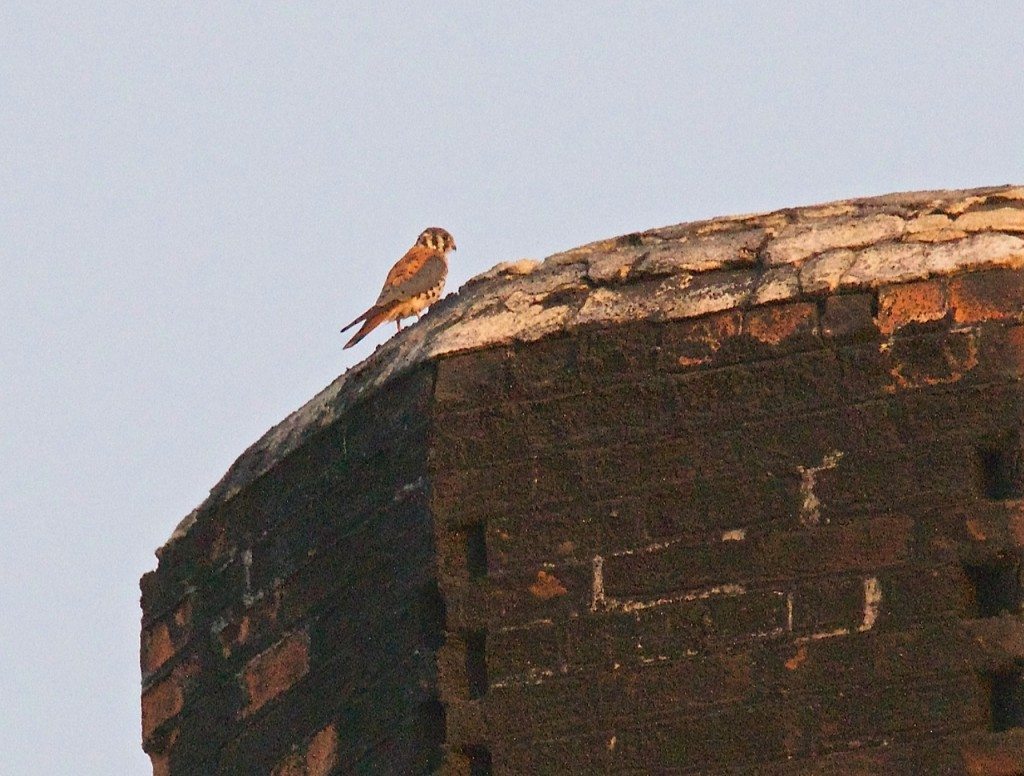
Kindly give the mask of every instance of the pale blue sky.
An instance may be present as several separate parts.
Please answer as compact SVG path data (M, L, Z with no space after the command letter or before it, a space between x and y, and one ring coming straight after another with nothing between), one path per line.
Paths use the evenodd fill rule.
M391 333L388 326L348 352L338 329L371 303L389 266L428 224L446 226L458 240L449 289L502 259L537 257L601 237L703 217L901 190L1024 182L1024 5L1019 2L653 2L357 4L337 2L103 3L6 0L0 11L0 774L145 774L149 768L139 744L138 577L156 564L152 552L246 446Z

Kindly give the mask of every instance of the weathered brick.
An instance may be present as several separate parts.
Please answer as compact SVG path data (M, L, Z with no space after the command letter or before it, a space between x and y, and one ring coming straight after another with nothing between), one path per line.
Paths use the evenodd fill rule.
M884 597L877 627L890 629L901 628L935 621L974 616L974 602L970 580L961 566L955 565L932 567L916 565L880 571L878 577Z
M807 714L808 748L828 748L831 742L882 738L887 735L913 738L943 730L970 730L984 723L985 695L981 680L969 673L915 681L913 693L905 687L874 683L844 692L824 693L802 708Z
M302 751L294 753L277 765L272 772L271 776L328 776L337 764L338 755L337 750L337 734L334 726L330 725L317 733L307 744Z
M502 628L493 630L488 634L486 659L488 675L492 683L504 683L530 680L533 676L556 675L566 663L563 639L559 629L550 623L541 622L517 628Z
M529 357L518 360L520 383L529 380L529 386L523 385L523 394L537 396L546 387L552 385L555 376L570 390L594 380L603 382L616 377L627 377L640 371L651 372L661 357L661 341L665 326L644 321L625 324L623 332L616 331L616 336L609 336L610 332L602 328L581 330L572 340L560 343L560 347L552 353L542 346L540 359L531 353Z
M672 660L701 652L716 644L739 643L773 637L785 633L788 626L789 597L785 591L772 589L749 590L730 586L687 598L639 601L607 600L604 605L610 610L570 620L566 627L566 655L570 669L588 665L643 664L654 661Z
M664 720L648 719L635 726L622 727L615 731L617 737L614 761L620 769L643 770L645 763L657 763L663 767L697 772L755 762L765 763L783 759L799 751L791 742L796 723L794 712L784 707L773 707L762 704L737 704L710 711L702 715Z
M618 597L655 596L724 583L745 583L766 579L782 579L834 572L885 568L908 559L912 524L910 519L884 517L841 526L822 526L807 530L773 534L742 541L724 541L695 546L679 543L606 559L604 563L604 587L608 595Z
M435 389L437 400L449 405L472 404L490 400L501 400L506 395L509 385L508 363L512 356L511 352L505 349L496 349L465 355L457 354L441 360L438 365L437 380Z
M1024 547L1024 502L1018 502L1008 509L1007 520L1009 533L1013 540L1017 546Z
M1024 210L1014 207L1003 207L998 208L970 211L957 217L953 225L957 228L966 231L989 231L1024 232Z
M741 650L726 653L684 657L678 660L649 659L634 670L614 670L600 675L601 695L609 716L609 728L614 720L648 717L660 713L686 713L703 708L746 701L757 692L750 653Z
M170 776L171 772L170 767L170 758L168 754L160 754L154 753L150 755L152 771L152 776Z
M160 552L160 570L143 581L144 730L157 774L202 773L459 772L473 761L498 773L631 772L766 774L958 773L968 766L959 744L988 724L989 699L978 673L1011 666L1020 641L987 600L974 566L1024 545L1014 489L987 487L978 451L1007 443L1023 419L1024 336L1015 273L978 268L1020 265L1021 238L997 232L1012 214L984 215L1020 198L996 191L835 205L670 230L587 248L552 263L567 285L545 297L521 294L487 321L493 335L519 337L527 309L555 308L546 325L581 312L565 330L544 329L545 337L448 355L407 371L410 338L397 340L262 442L227 478L241 490L218 490L189 532ZM461 294L431 315L422 353L486 340L451 335L446 321ZM1005 767L992 753L975 755L975 771ZM203 670L185 677L185 655L199 654ZM190 593L194 611L180 622L175 611ZM531 282L544 289L550 268L538 268Z
M1024 326L1016 326L1007 329L1007 347L1005 352L1006 357L1004 362L1010 375L1019 378L1024 377Z
M967 776L1019 776L1024 769L1024 731L1012 730L1001 734L977 735L963 743L961 749L963 763Z
M884 334L888 335L911 323L922 323L940 320L947 315L947 292L945 281L937 279L882 287L878 292L878 308L877 321L879 330Z
M889 351L892 365L893 390L913 389L960 382L979 366L979 354L978 335L973 330L945 332L934 336L897 337Z
M748 334L761 342L776 345L796 336L813 334L817 328L817 305L810 303L792 303L780 305L771 305L754 308L746 313L743 323L743 329Z
M820 325L822 333L827 337L844 338L875 335L878 330L873 316L874 296L869 293L859 293L830 296L825 299Z
M176 716L183 710L190 686L200 670L199 660L193 656L178 664L168 676L145 689L142 695L142 731L144 741L150 741L157 729Z
M662 340L661 363L666 369L692 367L710 362L727 339L739 335L742 328L742 315L738 310L701 317L693 321L682 321L666 326Z
M950 305L954 312L954 319L959 323L973 323L994 319L1019 319L1024 313L1024 271L1019 270L1002 269L963 274L953 278L950 282Z
M309 671L309 635L304 631L298 631L289 635L251 660L245 667L240 677L247 694L247 706L242 710L241 715L249 715L260 709L266 703L287 690Z
M588 718L595 729L612 728L618 720L647 717L658 714L688 713L746 699L755 691L749 654L740 652L735 654L680 658L672 660L651 659L636 666L619 665L556 675L493 688L484 700L485 718L516 718L523 734L544 738L575 733L581 718Z
M169 626L166 622L160 622L142 632L142 641L140 653L142 670L144 674L153 672L173 656L176 650L171 638Z
M521 624L553 616L567 616L587 609L591 596L591 574L589 565L560 565L544 573L556 579L559 587L565 591L555 596L537 595L537 573L493 575L449 591L446 600L449 624L461 627L477 627L491 623Z
M863 577L824 577L798 585L793 594L793 611L792 632L799 636L810 637L840 631L853 632L863 625L865 614L865 582Z
M953 736L942 736L937 733L924 743L918 741L904 742L895 742L887 738L877 745L873 742L869 745L857 740L835 744L840 747L847 746L852 748L825 753L815 753L755 771L760 776L864 776L918 774L962 774L956 769L950 771L950 763L958 759L955 741L949 741Z
M188 642L192 635L193 625L192 621L194 602L191 595L180 602L170 615L148 627L143 629L140 653L142 671L144 676L153 673L178 653L181 648Z

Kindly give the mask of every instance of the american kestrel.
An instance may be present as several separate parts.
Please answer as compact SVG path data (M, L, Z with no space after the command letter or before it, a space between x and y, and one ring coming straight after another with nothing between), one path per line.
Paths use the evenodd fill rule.
M374 305L340 331L346 331L360 322L364 323L344 348L352 347L380 324L386 321L395 321L400 332L402 318L417 316L440 297L445 282L448 269L447 253L457 249L454 240L446 230L438 227L429 227L420 234L415 244L395 264L388 273L382 290Z

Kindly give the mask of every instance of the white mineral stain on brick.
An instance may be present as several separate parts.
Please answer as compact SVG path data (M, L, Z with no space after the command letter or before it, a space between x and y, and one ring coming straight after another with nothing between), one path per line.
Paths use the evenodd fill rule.
M681 272L705 272L729 266L739 266L755 263L757 250L769 234L763 229L755 229L736 233L716 234L697 239L690 237L666 242L647 249L644 256L633 268L636 275L654 275L677 274Z
M653 543L637 548L631 548L610 553L610 557L617 557L630 556L649 553L656 552L682 542L682 539L674 539Z
M906 226L906 233L913 234L938 230L948 229L952 227L952 219L948 216L944 214L925 214L908 220Z
M772 302L786 300L798 296L800 292L800 274L797 267L789 265L785 265L769 269L760 277L752 300L754 304L764 304Z
M836 637L844 636L850 634L849 628L838 628L833 630L819 632L806 636L794 639L794 643L799 644Z
M797 470L801 478L800 491L802 498L800 509L800 521L802 525L809 527L819 524L821 503L814 491L817 476L824 471L835 469L843 456L843 451L833 450L824 457L820 465L812 467L797 466Z
M905 221L897 216L878 215L859 218L847 218L831 224L821 222L789 226L782 230L766 251L770 264L785 264L799 262L813 255L840 248L848 248L867 245L899 237L905 229Z
M491 681L488 686L493 689L516 686L531 685L540 685L545 683L548 679L553 678L556 674L553 670L547 669L542 669L532 668L525 673L507 677L497 681Z
M414 481L402 485L396 493L394 497L393 501L400 502L414 494L423 491L426 485L426 478L421 477Z
M883 598L880 583L876 577L868 577L863 580L864 599L862 623L856 628L857 632L867 632L873 628L880 613ZM851 631L849 628L838 628L832 630L819 632L795 639L794 642L798 644L830 638L850 635Z
M659 655L654 657L640 657L640 663L647 665L667 661L668 657L663 655Z
M770 639L779 637L784 635L788 632L784 627L780 626L767 631L760 631L750 634L752 638L763 639Z
M967 236L967 233L960 230L946 229L938 229L940 230L924 231L909 235L905 238L907 241L928 242L947 242L961 239Z
M719 596L725 597L746 594L746 587L740 584L729 583L698 591L646 600L631 599L621 600L609 598L605 601L606 608L626 612L634 612L665 605L687 601L703 600Z
M483 278L505 276L519 276L532 274L540 265L539 261L532 259L521 259L519 260L500 263L485 273L483 273Z
M553 621L549 618L543 618L530 621L525 623L502 626L495 629L495 632L503 633L527 630L535 628L553 625Z
M966 266L980 267L985 265L1016 266L1024 265L1024 240L1015 236L996 233L980 233L956 242L894 244L874 247L858 252L853 263L843 275L839 285L844 288L876 287L887 284L927 278L932 275L947 275Z
M518 311L501 311L477 318L478 323L472 327L451 327L439 332L424 355L424 358L483 347L494 341L511 339L530 341L562 329L571 317L572 309L567 306L544 307L538 303Z
M251 570L253 558L251 549L245 549L241 556L244 575L244 586L242 599L245 606L249 606L258 599L252 594L252 583Z
M957 218L953 226L969 232L986 230L1012 232L1024 232L1024 210L1006 207L991 210L967 212Z
M604 586L603 571L604 558L599 555L595 555L592 563L593 573L592 592L591 611L595 611L606 608L607 604Z
M928 242L940 242L961 239L967 236L967 232L953 227L953 221L949 216L942 214L926 214L907 221L907 230L903 239L907 241Z
M843 276L856 260L857 253L848 249L837 249L819 255L809 260L802 265L799 272L799 280L801 288L807 293L831 292L837 289Z
M606 595L604 579L604 557L595 554L592 563L592 593L590 611L610 611L633 612L665 605L687 601L702 600L717 596L733 596L745 594L746 588L741 584L725 584L697 591L691 591L671 596L666 596L653 599L618 599Z
M882 591L879 581L876 577L864 578L864 612L862 624L857 628L861 632L865 632L873 628L880 613L883 598Z

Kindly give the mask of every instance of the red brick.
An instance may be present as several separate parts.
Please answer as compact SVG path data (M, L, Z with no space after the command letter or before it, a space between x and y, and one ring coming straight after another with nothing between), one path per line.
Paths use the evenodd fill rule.
M171 638L168 623L160 622L149 629L143 631L140 654L141 658L141 667L144 674L151 673L164 664L175 654L175 648Z
M312 740L307 750L306 757L307 776L327 776L337 763L337 748L338 740L335 728L331 725L319 732Z
M810 303L794 303L756 308L747 313L744 320L744 331L762 342L776 345L796 335L813 333L817 325L817 305Z
M309 635L302 630L286 637L252 659L243 669L241 679L247 694L248 703L241 713L243 717L256 711L269 701L288 689L308 672L309 664Z
M1024 735L1018 730L1012 730L1002 734L988 737L966 743L962 749L963 762L968 776L1020 776L1024 771Z
M251 640L279 631L278 617L281 601L281 589L276 589L239 615L232 615L227 619L227 623L216 635L223 656L228 659Z
M545 600L567 594L567 590L556 576L540 569L537 573L536 580L530 585L529 590L534 597Z
M666 329L663 345L665 352L672 360L672 366L695 366L709 362L727 339L738 335L741 331L742 317L737 310L708 316L691 321L678 322Z
M1004 269L964 274L950 280L950 305L954 311L954 318L959 323L973 323L987 320L1019 318L1024 314L1024 272Z
M142 695L142 731L144 740L149 740L158 728L181 712L184 707L188 682L199 673L199 662L195 657L190 659L175 667L169 676L146 689Z
M921 323L939 320L945 317L947 310L947 290L942 280L928 280L885 287L879 290L877 323L881 333L888 335L910 323Z
M150 674L158 669L176 654L191 636L192 598L186 598L176 609L171 617L156 623L143 631L140 652L140 661L143 674Z
M187 629L191 628L193 609L193 601L190 595L176 608L173 617L175 625L178 629Z
M171 776L170 765L170 759L168 754L154 754L150 755L153 776Z
M272 772L271 776L327 776L337 764L337 747L338 739L334 725L329 725L314 736L303 751L294 753L277 765Z

